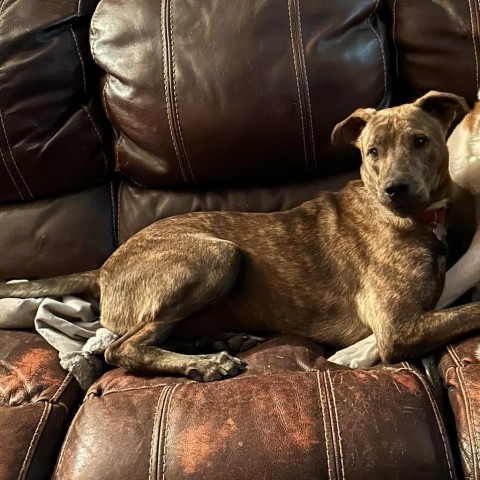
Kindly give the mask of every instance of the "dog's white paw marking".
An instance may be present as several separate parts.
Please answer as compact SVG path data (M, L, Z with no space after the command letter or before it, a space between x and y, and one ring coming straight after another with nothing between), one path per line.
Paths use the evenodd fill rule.
M353 368L367 368L376 364L380 359L380 358L375 336L372 335L351 346L336 352L335 354L328 358L328 361Z
M480 347L479 345L475 351L475 355L474 353L476 359L480 361Z

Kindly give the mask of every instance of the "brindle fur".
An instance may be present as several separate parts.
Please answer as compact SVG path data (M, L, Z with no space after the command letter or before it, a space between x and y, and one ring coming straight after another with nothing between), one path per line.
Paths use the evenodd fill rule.
M320 194L317 198L289 211L266 214L225 212L193 213L156 222L132 237L107 260L97 274L91 273L78 282L77 276L65 277L47 288L42 288L43 281L0 287L0 296L26 297L34 294L92 292L97 283L100 290L102 324L121 336L106 352L107 362L141 373L169 373L187 375L197 380L209 381L236 374L242 367L241 361L227 353L191 355L165 350L161 346L176 326L222 298L241 329L250 332L298 334L335 348L348 346L375 332L382 361L389 362L426 353L462 334L480 327L480 302L439 312L433 310L444 285L446 245L432 233L432 227L414 220L415 214L426 209L435 209L448 203L450 192L446 138L454 121L459 121L468 110L465 100L455 95L431 92L414 103L384 110L360 109L335 128L332 138L334 144L354 143L362 153L361 181L352 182L338 192ZM411 186L401 206L385 194L385 184L399 179ZM414 138L421 134L429 139L425 146L415 146ZM376 159L369 152L373 146L379 151ZM86 288L84 278L92 279Z

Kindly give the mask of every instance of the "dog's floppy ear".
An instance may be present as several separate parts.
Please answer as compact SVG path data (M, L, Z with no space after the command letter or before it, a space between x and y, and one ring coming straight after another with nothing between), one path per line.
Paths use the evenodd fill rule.
M333 130L331 137L331 142L334 147L340 147L355 143L364 127L370 119L376 112L376 110L372 108L360 108L343 121L337 124Z
M449 93L435 91L431 91L426 94L415 101L414 104L436 118L442 123L445 132L451 132L451 128L460 122L470 109L466 101L463 97Z

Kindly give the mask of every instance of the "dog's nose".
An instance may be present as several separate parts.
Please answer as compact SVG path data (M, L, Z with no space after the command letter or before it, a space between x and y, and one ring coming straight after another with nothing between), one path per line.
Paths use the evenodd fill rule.
M407 194L409 190L409 184L404 181L393 180L395 181L390 181L385 184L384 191L388 197L392 198Z

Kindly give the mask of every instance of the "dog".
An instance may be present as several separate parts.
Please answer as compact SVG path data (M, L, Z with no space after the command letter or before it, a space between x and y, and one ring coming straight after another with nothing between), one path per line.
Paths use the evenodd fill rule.
M473 108L453 130L447 141L447 145L449 153L449 172L453 183L452 196L455 204L460 204L461 208L457 210L457 222L474 226L475 231L468 249L454 264L447 272L443 292L436 305L436 309L443 309L449 306L462 295L470 289L474 289L472 297L476 300L480 297L480 92L478 92L477 101ZM354 368L360 367L364 368L372 366L380 360L380 356L376 341L375 335L372 335L345 349L339 351L329 358L329 361ZM463 214L465 209L473 213L473 217ZM480 359L480 348L476 351L476 356ZM465 201L467 195L472 196Z
M271 213L197 212L157 221L134 235L115 251L99 270L20 284L0 286L0 297L31 297L82 294L100 296L101 323L120 337L105 350L107 363L141 374L175 374L206 382L236 375L246 367L235 355L245 344L254 342L259 337L226 333L212 337L206 324L203 338L193 345L207 350L220 342L227 349L221 352L192 354L163 348L167 339L206 308L220 302L226 319L233 319L242 331L258 334L271 333L302 335L332 348L344 348L374 333L380 357L385 364L424 354L462 334L480 328L480 302L443 311L433 311L443 288L447 248L442 223L444 212L450 201L451 180L449 175L446 139L453 123L460 120L469 111L465 99L452 94L432 91L412 103L378 111L372 108L359 109L335 127L332 136L333 146L356 145L362 154L361 180L351 182L338 192L323 192L316 198L288 211Z

